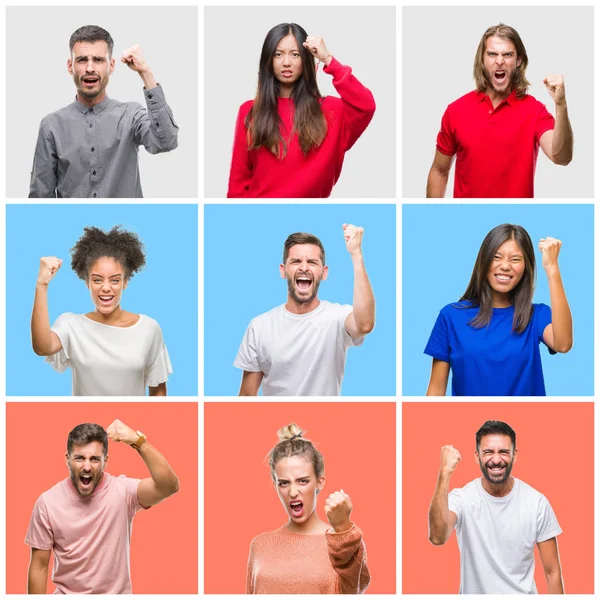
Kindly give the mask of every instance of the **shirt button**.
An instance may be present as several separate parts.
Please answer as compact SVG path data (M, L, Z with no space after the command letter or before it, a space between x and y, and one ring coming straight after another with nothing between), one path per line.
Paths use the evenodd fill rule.
M94 127L93 126L90 122L89 127L90 128Z
M151 99L153 96L152 92L151 94L150 92L148 95L148 99L149 97Z
M95 170L91 173L94 175L96 175L96 170Z
M93 147L91 147L91 151L94 152L95 150L95 148Z
M96 198L97 197L97 193L93 193L93 197Z
M489 110L489 114L492 114L493 111L491 110Z
M155 125L158 127L160 125L158 121L154 123L156 124Z

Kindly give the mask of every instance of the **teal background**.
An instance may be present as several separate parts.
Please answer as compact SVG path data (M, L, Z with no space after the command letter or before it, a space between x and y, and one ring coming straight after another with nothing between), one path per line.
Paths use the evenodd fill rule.
M352 304L353 290L353 273L351 260L343 239L342 224L349 223L364 227L363 250L365 264L376 299L376 326L361 346L348 349L342 396L392 396L396 394L395 374L396 368L396 208L392 205L320 205L272 205L206 205L204 211L205 246L204 351L205 396L234 396L238 394L242 371L232 366L241 341L252 318L286 302L288 285L279 272L284 242L289 234L300 231L313 232L324 244L329 275L319 288L319 298L342 304Z
M31 345L30 322L39 263L41 256L56 256L63 259L63 265L49 285L49 311L51 324L64 312L85 313L94 309L87 287L70 268L70 250L82 234L84 226L91 225L107 229L119 224L139 235L146 249L146 267L131 279L122 297L122 307L128 311L145 314L155 319L161 327L174 370L167 383L168 395L196 396L198 381L198 259L197 206L192 205L10 205L6 207L7 256L6 269L6 370L7 396L71 396L71 370L59 374L34 353Z
M537 282L533 302L551 304L547 279L541 263L541 254L537 246L540 238L550 236L560 239L563 243L559 257L559 265L574 324L574 346L569 353L550 356L544 345L540 346L547 396L593 396L594 333L594 217L592 205L532 205L507 204L503 205L404 205L402 212L402 395L407 396L425 395L429 381L432 359L423 352L441 307L459 299L467 287L478 251L487 233L501 223L514 223L523 226L531 237L536 252ZM451 393L451 377L446 394Z

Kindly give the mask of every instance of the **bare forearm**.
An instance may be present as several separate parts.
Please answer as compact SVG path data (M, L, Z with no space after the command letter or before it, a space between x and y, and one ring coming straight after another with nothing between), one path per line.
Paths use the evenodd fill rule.
M435 382L430 381L429 385L426 392L426 396L446 396L446 391L447 385L442 385L441 383Z
M48 568L43 569L39 568L29 567L28 578L27 594L46 594L48 572Z
M568 111L566 103L556 105L556 117L552 140L552 155L555 163L565 166L571 162L573 154L573 134L568 115Z
M448 492L449 494L450 475L440 471L438 478L435 492L430 506L429 515L429 539L433 544L438 545L444 544L451 535L452 529L449 523Z
M147 70L139 73L139 74L143 81L145 88L149 90L157 86L157 83L155 79L151 70Z
M35 353L39 355L45 355L50 354L52 347L52 335L49 318L48 309L48 301L47 297L48 291L48 285L37 283L36 286L31 322L32 345Z
M564 594L564 588L561 571L560 569L549 573L545 573L546 580L548 588L548 594Z
M361 333L366 334L373 330L375 322L375 298L364 266L364 262L362 252L351 255L352 259L354 274L353 307L353 314L356 325Z
M177 476L167 461L161 453L148 442L142 444L139 452L149 471L152 479L159 490L171 493L178 491L179 487L179 481Z
M432 167L429 173L427 182L426 197L429 198L443 198L445 197L449 174L449 172L442 172L437 169Z
M554 340L554 349L560 352L566 352L570 350L573 344L573 328L571 312L564 289L559 269L556 267L547 271L550 294L550 300L552 312L552 328Z

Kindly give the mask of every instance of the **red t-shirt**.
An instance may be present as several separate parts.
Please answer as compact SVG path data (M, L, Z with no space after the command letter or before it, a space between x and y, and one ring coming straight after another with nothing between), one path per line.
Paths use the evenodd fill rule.
M240 107L237 119L227 197L316 198L328 197L341 172L345 152L351 148L369 124L375 111L375 104L372 93L355 78L350 67L342 65L334 57L324 71L333 76L333 84L341 98L329 96L322 99L321 108L327 122L327 134L319 147L303 154L296 134L292 134L294 115L294 104L291 98L278 98L278 113L281 120L281 131L283 138L289 142L286 156L282 160L264 147L248 151L246 118L255 101L247 101Z
M441 129L437 138L437 149L442 153L449 156L457 155L453 197L491 198L532 198L534 194L534 177L540 137L547 131L554 129L555 121L543 104L529 94L519 99L514 91L494 109L490 98L487 94L477 91L472 91L449 105L442 118Z

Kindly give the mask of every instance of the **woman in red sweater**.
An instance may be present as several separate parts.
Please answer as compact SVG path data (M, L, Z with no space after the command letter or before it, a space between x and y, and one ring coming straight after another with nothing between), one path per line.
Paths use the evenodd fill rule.
M227 197L328 197L341 172L345 152L351 148L369 124L375 111L375 104L372 93L353 76L351 68L341 64L329 53L322 37L307 36L305 29L294 23L283 23L272 28L266 36L261 53L256 99L243 103L238 113ZM341 98L321 96L317 83L315 58L324 64L324 71L333 77L333 84Z
M280 442L270 451L269 462L272 478L288 518L288 523L276 530L258 535L251 541L248 565L246 587L246 594L363 594L371 581L366 559L366 550L361 531L350 519L352 504L350 497L342 490L332 492L325 502L325 511L329 524L320 520L316 512L317 497L325 483L323 457L310 441L302 437L303 433L298 425L292 423L278 431Z

